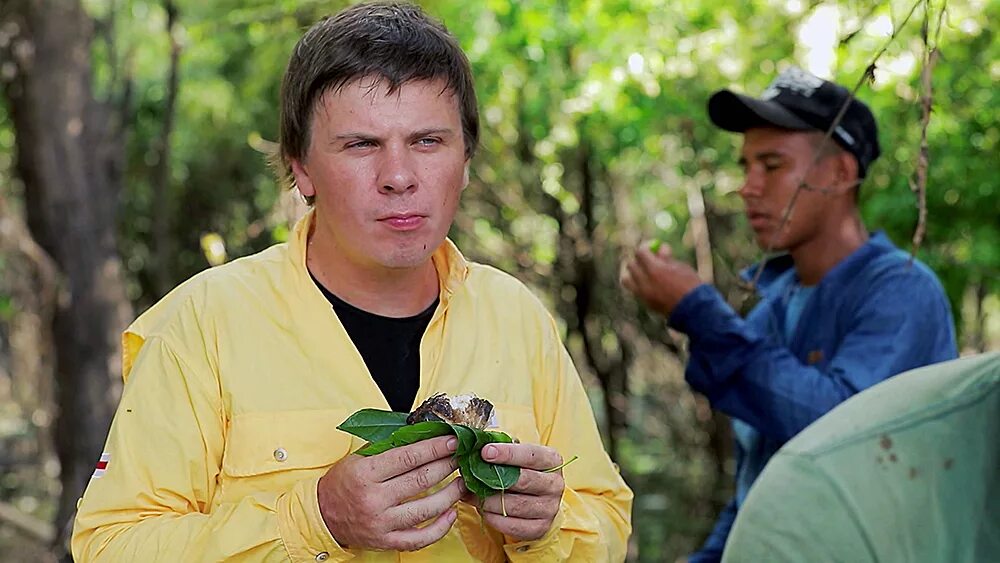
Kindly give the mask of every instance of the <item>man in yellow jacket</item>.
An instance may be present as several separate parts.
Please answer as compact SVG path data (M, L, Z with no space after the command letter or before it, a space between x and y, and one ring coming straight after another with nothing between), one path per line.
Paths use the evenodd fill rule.
M125 389L99 465L79 505L72 545L76 561L435 561L622 561L630 528L631 494L603 449L588 400L550 314L522 284L500 271L466 261L447 238L478 139L478 114L469 63L447 30L411 5L359 4L312 26L295 47L282 85L280 163L286 177L312 205L288 243L204 272L181 285L132 324L124 335ZM362 442L335 428L353 412L366 407L407 411L437 392L478 395L494 403L500 427L521 442L483 447L484 460L521 467L520 479L505 495L489 497L480 509L455 473L455 437L437 437L366 458L351 454ZM581 460L561 471L545 472L574 454Z

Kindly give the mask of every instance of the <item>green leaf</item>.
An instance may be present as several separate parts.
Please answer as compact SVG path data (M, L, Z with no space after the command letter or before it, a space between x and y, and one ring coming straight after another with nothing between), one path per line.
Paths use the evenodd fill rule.
M377 441L371 442L353 453L365 456L377 455L394 448L415 443L422 440L453 433L453 428L448 423L430 421L409 425L405 425L396 429L390 436Z
M387 438L400 428L406 425L407 414L375 409L362 409L353 414L336 428L370 442L377 442Z
M346 420L337 428L370 442L353 453L364 456L378 455L392 449L442 435L454 434L459 441L455 454L459 464L459 470L467 489L483 499L509 488L516 483L520 475L520 469L516 467L489 463L481 458L481 448L489 443L512 443L511 437L503 432L482 430L463 425L454 425L438 421L425 421L410 425L405 424L406 414L372 409L362 409Z
M496 492L481 481L471 472L471 455L466 455L458 457L459 467L460 473L465 483L467 489L475 494L481 501L496 493Z
M363 456L370 456L379 454L394 448L396 447L393 443L392 438L388 436L388 438L374 442L370 442L353 453Z
M451 425L443 422L431 421L427 421L409 425L403 426L392 433L391 439L394 446L402 446L412 444L426 439L455 433Z
M466 455L470 452L474 450L476 442L476 436L473 429L465 425L451 425L459 441L455 454L456 457L461 457Z
M505 433L500 431L488 431L488 430L484 432L488 435L489 443L512 443L513 441L511 437Z
M475 448L469 456L470 460L469 464L471 473L487 486L497 491L506 490L516 483L520 475L520 467L489 463L481 458L481 448L489 443L511 443L512 439L506 434L502 432L475 430L477 440Z

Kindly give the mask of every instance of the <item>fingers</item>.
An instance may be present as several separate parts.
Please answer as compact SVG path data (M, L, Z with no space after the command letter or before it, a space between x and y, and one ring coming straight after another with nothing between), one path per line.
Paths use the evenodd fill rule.
M383 482L409 472L414 469L435 461L451 456L457 447L457 439L453 436L442 436L389 450L383 453L369 457L373 480ZM433 484L441 480L437 479Z
M656 251L652 250L649 243L644 242L638 246L635 252L635 257L638 259L642 258L643 259L648 260L656 258L667 259L672 258L672 249L670 245L665 243L659 246Z
M668 266L673 260L672 252L668 244L661 245L657 252L653 252L647 243L643 243L637 248L633 257L625 262L622 267L619 281L623 287L633 293L644 294L653 276L653 269L662 269L665 262Z
M433 461L382 483L383 490L388 504L394 505L425 491L436 485L453 472L458 469L457 459L451 457Z
M509 491L536 495L562 496L561 495L565 487L565 480L560 472L545 473L522 468L518 481L514 485L510 487Z
M457 508L449 508L428 525L421 528L411 528L404 530L399 530L387 533L384 538L384 549L399 551L414 551L435 543L446 535L457 518Z
M553 448L536 444L518 444L492 443L483 447L480 454L484 460L492 463L509 465L541 471L558 466L563 462L561 455Z
M393 521L392 529L399 530L410 528L439 516L445 512L462 498L465 488L460 478L456 478L445 487L433 494L406 502L390 509L387 514Z
M544 497L506 492L501 494L494 495L486 499L482 506L483 511L501 515L505 513L509 517L525 519L552 519L559 510L559 499L552 497Z

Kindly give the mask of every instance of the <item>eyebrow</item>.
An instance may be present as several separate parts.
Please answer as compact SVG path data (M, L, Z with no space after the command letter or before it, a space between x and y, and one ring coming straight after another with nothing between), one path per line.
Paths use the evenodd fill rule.
M422 137L430 135L453 135L455 131L450 128L429 128L427 129L419 130L414 133L413 137Z
M358 132L349 132L330 136L331 141L358 139L371 140L378 140L377 136L366 133ZM450 128L429 128L416 131L409 138L419 138L431 135L454 135L454 130Z

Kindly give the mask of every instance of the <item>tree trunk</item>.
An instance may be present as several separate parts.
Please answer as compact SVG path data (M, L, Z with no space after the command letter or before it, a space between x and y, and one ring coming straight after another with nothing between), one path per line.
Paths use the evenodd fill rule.
M154 191L154 207L157 211L153 217L153 247L158 258L154 267L154 277L156 297L162 297L175 285L171 275L174 255L173 240L170 234L173 203L170 196L171 162L171 137L174 127L179 80L179 61L181 46L177 38L177 27L178 12L175 3L171 0L165 0L164 6L167 16L166 31L170 41L170 61L167 79L167 91L164 106L164 116L160 137L156 143L157 161L152 174Z
M119 335L132 313L126 296L116 242L116 214L124 149L119 122L106 104L95 99L91 84L90 45L94 24L77 0L5 0L0 11L0 49L4 49L4 88L16 134L16 171L24 182L27 221L35 239L55 261L61 273L61 289L52 327L56 346L56 399L59 411L56 427L56 446L61 466L62 491L56 519L56 550L63 548L77 500L87 483L104 442L120 384Z

